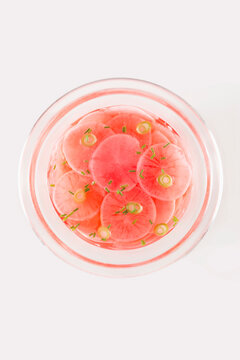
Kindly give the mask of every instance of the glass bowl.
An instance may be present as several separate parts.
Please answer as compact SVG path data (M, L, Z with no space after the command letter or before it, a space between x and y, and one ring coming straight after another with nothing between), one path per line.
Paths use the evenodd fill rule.
M20 190L23 206L34 230L43 243L59 257L68 263L88 272L100 275L115 277L122 277L142 275L164 267L172 263L187 253L201 240L215 216L221 199L223 179L221 161L215 140L203 121L193 108L182 99L165 88L149 82L138 80L121 78L96 81L82 86L69 92L54 103L43 113L35 124L24 147L20 167ZM47 173L51 152L55 144L62 134L71 124L82 116L94 110L104 107L116 105L129 105L139 107L165 120L180 136L187 152L191 157L193 176L193 185L189 205L181 220L174 230L150 245L135 249L125 250L112 250L95 246L78 237L74 232L69 230L59 218L54 209L49 196L47 181Z

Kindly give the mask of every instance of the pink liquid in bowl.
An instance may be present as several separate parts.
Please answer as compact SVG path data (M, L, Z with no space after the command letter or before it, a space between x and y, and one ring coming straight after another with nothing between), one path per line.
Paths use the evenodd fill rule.
M174 228L178 225L188 205L191 195L191 165L184 149L179 135L164 121L138 108L122 106L117 106L97 110L86 115L70 126L57 143L51 156L48 171L49 194L57 214L67 227L77 235L92 244L100 247L112 249L132 249L144 246L160 240Z

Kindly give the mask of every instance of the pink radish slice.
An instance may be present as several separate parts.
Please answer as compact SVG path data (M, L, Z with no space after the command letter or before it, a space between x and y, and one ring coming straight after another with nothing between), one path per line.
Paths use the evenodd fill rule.
M99 123L103 123L108 120L108 119L112 117L112 116L109 111L107 111L103 108L104 109L99 109L88 114L82 117L79 122L81 124Z
M161 137L163 138L162 142L166 142L165 143L169 142L172 144L179 146L184 152L185 156L189 163L190 163L190 154L186 152L181 139L179 135L167 125L167 123L162 120L157 119L158 122L155 123L154 130L152 134L152 144L155 144L160 143Z
M162 142L160 140L160 136L157 140L157 138L160 131L162 137L163 135L165 138L163 141L169 142L178 146L184 151L185 156L189 163L190 163L190 154L186 152L181 139L179 135L171 130L168 126L164 126L163 124L156 124L155 127L156 130L153 132L152 136L153 138L155 133L156 134L154 139L152 140L152 144L158 143Z
M187 190L181 197L176 200L175 205L175 209L174 216L175 216L179 219L182 217L186 210L190 202L192 190L192 185L190 185Z
M154 144L165 143L165 144L169 142L168 138L164 135L163 135L161 131L157 130L155 130L154 132L153 130L152 137L152 144Z
M164 223L168 223L169 221L172 217L174 213L175 207L175 201L164 201L156 199L154 199L154 201L156 208L156 218L155 223L157 224Z
M177 147L178 145L184 152L186 158L189 163L191 163L191 153L190 151L186 151L186 147L183 144L183 142L181 138L179 137L176 138L177 143Z
M116 133L127 134L132 136L136 138L139 142L141 146L146 145L150 145L151 141L151 133L153 128L154 120L152 117L143 111L137 108L131 107L119 107L114 108L109 108L109 111L115 111L117 112L116 116L112 117L105 121L106 125L110 126L111 129ZM138 133L138 128L140 123L146 123L150 124L150 128L148 132L144 134Z
M157 123L156 125L155 123L155 131L160 131L162 135L164 135L168 140L171 144L179 145L178 144L178 135L171 130L168 126L165 126L161 124Z
M61 176L59 180L58 180L54 189L53 200L55 206L60 215L64 215L66 216L61 216L63 220L80 220L82 221L90 218L96 215L99 210L103 197L102 192L96 184L91 185L91 181L87 178L73 171L71 171ZM87 188L91 189L89 191L85 191L86 187ZM84 198L80 199L82 194ZM88 187L87 186L90 183Z
M160 131L162 138L164 135L165 139L162 141L166 143L169 141L172 144L179 146L184 152L186 158L190 163L190 154L186 152L181 139L179 135L171 130L170 129L170 128L161 124L154 125L156 130L153 132L152 136L152 144L158 143L162 142L160 140L159 133ZM155 138L153 138L154 137L155 135ZM158 140L157 138L158 136Z
M98 212L97 214L90 218L83 221L76 221L71 220L71 216L68 222L67 223L71 230L73 231L80 236L82 232L88 236L92 233L97 232L98 227L101 225L100 218L100 213ZM72 230L71 228L72 226ZM75 230L74 228L75 226Z
M113 134L111 129L105 127L102 123L91 122L77 125L72 128L65 134L63 142L63 151L65 155L67 161L71 168L79 173L83 173L87 176L90 174L88 173L89 167L89 161L93 153L102 141L109 136ZM95 143L91 146L86 146L88 139L92 138L93 135L95 139ZM85 142L82 140L85 139Z
M133 190L123 193L123 196L115 193L110 193L105 196L101 206L101 222L103 226L110 226L111 238L121 241L128 242L142 237L149 233L152 227L150 220L154 224L156 216L156 208L152 198L145 193L140 187L135 187ZM142 205L142 211L138 214L126 212L126 205L132 202Z
M133 113L141 117L148 117L149 121L153 122L154 120L152 116L141 109L137 107L127 106L111 106L113 107L108 107L99 109L91 112L81 118L79 121L80 124L95 122L102 122L103 124L114 117L115 117L122 114L126 114Z
M108 239L108 241L103 241L98 235L98 230L101 225L100 217L100 213L98 212L95 216L89 219L87 219L83 221L77 221L69 220L66 221L69 228L71 230L78 236L81 238L83 237L81 236L85 236L84 240L85 240L91 244L102 247L107 248L112 248L114 240L112 239Z
M153 115L149 112L141 108L136 106L126 105L114 105L116 106L112 106L101 109L103 110L105 114L109 114L109 116L114 117L118 115L124 114L128 115L129 114L134 114L140 117L144 117L148 121L155 123L155 120L154 115Z
M143 154L139 160L137 168L137 172L138 180L142 188L150 195L158 199L168 201L177 199L185 193L191 181L191 169L185 157L183 150L177 146L170 144L166 146L163 142L162 144L154 145ZM158 180L162 174L166 174L172 181L171 186L167 187L161 186Z
M140 152L139 143L133 136L118 134L109 137L102 142L93 154L89 166L91 174L98 185L106 189L107 192L121 190L121 186L126 186L124 191L129 191L137 184L136 169L138 160L140 155L136 152Z
M108 107L99 109L91 112L82 117L79 121L82 124L89 123L87 124L101 122L105 125L107 125L104 123L123 112L127 112L131 111L132 107L118 106L111 106L113 107Z
M66 160L62 151L62 141L60 141L55 148L52 154L49 166L48 173L48 183L50 187L50 194L52 194L52 192L55 186L57 181L62 175L71 170Z
M172 144L179 146L184 152L185 156L189 163L191 162L190 159L191 158L189 152L187 153L181 139L179 135L171 130L168 126L161 124L157 124L156 123L155 128L156 129L153 134L156 133L160 132L163 137L164 135L166 139L162 142L166 141L166 144L168 141ZM156 143L158 142L156 142L152 141L152 144ZM158 141L159 144L161 142L159 141ZM160 138L158 139L160 140ZM167 142L166 140L167 138Z

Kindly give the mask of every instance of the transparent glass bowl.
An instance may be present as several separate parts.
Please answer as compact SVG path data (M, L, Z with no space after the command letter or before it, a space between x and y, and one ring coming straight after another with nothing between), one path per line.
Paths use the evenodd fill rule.
M209 226L217 212L221 198L223 177L220 157L214 138L203 121L193 108L175 94L155 84L139 80L119 78L103 80L84 85L66 94L49 107L41 116L35 124L30 134L23 151L20 167L20 190L23 206L34 230L42 241L46 245L58 256L67 262L81 269L96 274L115 277L135 276L145 274L169 265L187 253L197 244L207 231ZM115 105L130 105L139 107L158 116L170 124L180 136L187 152L191 158L193 174L193 186L190 203L183 217L174 230L154 243L141 248L129 250L113 250L97 247L88 243L69 230L57 215L53 207L49 196L47 182L47 171L52 149L56 142L67 128L80 117L92 111L100 108Z

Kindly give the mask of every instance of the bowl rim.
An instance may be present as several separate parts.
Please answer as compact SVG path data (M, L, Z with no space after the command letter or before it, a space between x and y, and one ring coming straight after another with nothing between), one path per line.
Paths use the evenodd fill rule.
M185 100L171 91L159 85L148 81L131 78L108 78L87 83L75 88L62 96L48 107L37 120L30 132L22 153L19 169L19 186L21 201L22 205L34 231L43 243L59 257L71 264L84 270L95 274L99 274L98 268L102 266L105 270L101 272L101 275L112 276L132 276L141 275L166 266L174 262L192 250L199 242L207 231L215 217L219 207L222 195L223 185L223 175L220 154L214 138L201 117ZM128 93L126 92L139 94L147 96L156 101L163 100L157 93L162 92L174 101L190 111L201 124L209 137L211 142L211 146L215 156L215 176L219 176L219 181L215 190L215 199L205 227L197 239L181 251L181 246L191 235L200 224L210 200L210 188L212 184L212 177L209 159L213 154L208 155L205 147L199 135L196 131L191 121L183 116L176 107L172 107L168 102L164 104L179 114L191 129L196 137L202 149L206 166L207 174L207 187L204 201L200 213L191 228L177 244L163 253L151 259L131 264L113 264L103 263L86 257L76 252L61 241L51 229L45 220L39 207L34 189L35 182L34 177L37 156L47 132L51 129L62 116L77 105L97 96L114 91ZM47 128L43 127L45 130L37 140L37 144L31 157L29 153L30 143L32 146L32 138L38 126L53 108L60 105L64 105L65 102L65 107L48 123ZM47 242L44 236L40 232L32 218L33 217L32 210L33 208L42 226L56 244L54 247L52 241ZM124 271L132 268L142 268L141 271L136 271L132 272ZM68 104L68 98L74 95L76 95L76 99ZM169 257L170 260L160 265L160 260ZM29 165L29 177L26 182L26 177L27 165ZM111 87L115 83L123 84L123 87ZM90 91L93 86L99 88L97 91ZM147 266L159 262L157 267ZM83 96L78 96L78 92L84 92ZM90 268L85 266L86 263L91 264ZM73 261L76 257L80 262ZM168 257L174 253L177 256ZM145 91L150 88L152 92ZM29 206L31 201L33 206ZM64 253L68 254L66 257Z

